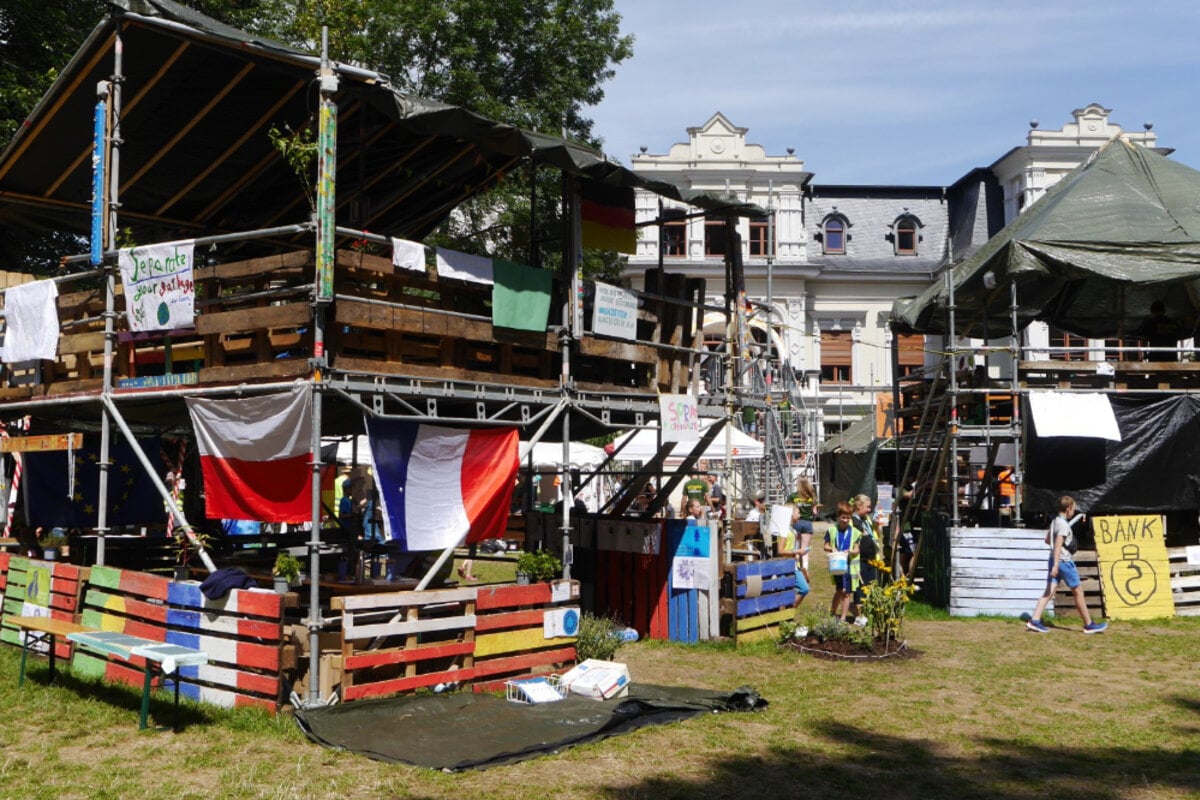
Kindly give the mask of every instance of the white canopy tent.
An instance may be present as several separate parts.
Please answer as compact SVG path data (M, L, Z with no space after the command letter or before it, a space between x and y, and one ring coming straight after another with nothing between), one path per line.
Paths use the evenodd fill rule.
M545 467L559 468L563 462L563 448L560 442L539 442L530 447L529 442L523 441L519 443L520 462L523 467L528 463L531 449L534 468ZM569 447L569 465L576 467L594 467L603 463L607 456L603 449L580 442L570 442Z
M659 452L658 433L658 426L651 426L622 434L610 446L613 452L617 452L615 459L625 461L649 461ZM729 433L732 438L730 449L730 457L735 460L757 459L764 457L765 449L763 444L736 428L730 428ZM726 431L721 431L700 457L709 460L724 460L726 456ZM680 461L690 452L692 445L685 443L676 443L668 457L669 461ZM705 430L714 423L710 422L704 426ZM629 442L622 448L624 442Z

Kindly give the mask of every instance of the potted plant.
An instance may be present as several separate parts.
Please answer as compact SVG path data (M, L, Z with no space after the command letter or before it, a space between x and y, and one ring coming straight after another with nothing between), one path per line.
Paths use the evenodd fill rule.
M534 581L547 581L561 576L562 564L558 557L545 550L537 551L527 551L521 554L517 561L517 580L518 584Z
M193 550L207 549L212 538L206 533L192 528L190 539L185 528L176 528L173 533L177 549L175 576L175 580L180 581L189 579L189 564Z
M51 561L57 560L60 554L64 554L64 550L67 540L65 532L60 528L55 527L41 533L38 540L39 545L42 549L42 557L44 560Z
M291 585L299 580L301 569L301 562L294 556L285 550L281 550L277 555L272 571L274 578L274 589L281 594L286 593Z

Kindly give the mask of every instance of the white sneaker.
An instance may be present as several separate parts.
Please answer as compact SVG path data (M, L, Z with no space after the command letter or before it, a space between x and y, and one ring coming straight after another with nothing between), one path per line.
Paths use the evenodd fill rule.
M859 627L866 627L868 621L865 616L860 616L855 619L854 624Z

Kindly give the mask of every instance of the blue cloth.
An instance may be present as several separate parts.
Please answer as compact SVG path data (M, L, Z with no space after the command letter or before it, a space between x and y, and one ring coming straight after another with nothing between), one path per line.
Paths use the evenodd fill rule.
M810 591L809 585L798 563L795 569L795 581L796 591L799 597L802 598L806 596Z
M257 587L256 581L240 568L221 568L209 575L200 585L200 590L208 599L216 601L224 597L233 589L248 589Z

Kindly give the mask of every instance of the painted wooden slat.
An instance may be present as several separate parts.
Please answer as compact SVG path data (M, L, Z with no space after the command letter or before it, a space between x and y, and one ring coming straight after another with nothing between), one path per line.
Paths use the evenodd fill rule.
M478 658L550 647L561 647L575 642L575 637L560 637L546 638L541 627L532 629L509 631L476 636L474 655Z
M545 608L528 610L494 613L476 616L476 630L480 632L501 630L522 627L528 627L542 624L545 614Z
M563 664L575 662L576 654L575 647L571 647L541 651L480 661L478 659L473 667L475 678L523 672L542 667L548 667L555 664Z
M737 616L739 620L753 615L757 615L785 607L791 608L794 604L795 593L794 589L760 597L740 599L737 603Z
M433 686L439 683L471 680L474 676L473 669L452 670L394 679L365 684L347 686L343 688L343 699L347 701L394 694L414 689Z
M96 589L87 591L84 600L85 605L102 609L114 611L123 615L137 616L163 625L167 625L167 606L151 603Z
M382 594L356 595L331 598L331 609L347 611L366 611L404 607L419 606L423 607L440 604L458 603L476 601L477 589L473 588L388 593Z
M111 589L118 589L123 593L165 601L167 600L170 581L165 578L138 572L107 567L92 567L91 583Z
M247 616L259 616L278 620L283 614L283 597L274 591L261 590L257 591L236 589L231 591L219 600L211 600L205 596L197 583L170 581L168 585L168 596L167 601L169 605L202 611L208 613Z
M253 693L273 697L277 697L281 686L281 679L279 675L263 675L213 664L198 665L193 675L188 675L185 667L184 678L193 678L192 682L201 681L205 683L234 688L247 693Z
M349 670L372 668L395 664L405 664L425 660L473 654L474 642L456 642L450 644L422 646L400 650L363 651L346 657L344 661L344 669Z
M272 621L240 618L231 616L214 616L203 612L178 609L168 609L166 620L169 627L193 630L203 630L210 633L268 640L279 640L282 636L282 626L278 620Z
M746 578L753 576L764 577L794 573L794 560L789 559L773 559L751 562L743 562L736 564L735 580L740 583L745 582Z
M768 595L773 593L790 589L794 590L795 584L794 571L784 576L774 577L763 581L760 588L760 594L764 595ZM744 583L736 584L736 597L741 598L746 597L748 586Z
M480 612L489 610L511 608L522 606L547 604L551 602L551 588L549 584L540 582L535 584L486 587L480 587L477 592L476 601L476 611Z
M474 615L461 615L463 616L443 617L411 621L401 620L390 622L359 624L350 615L343 618L343 638L348 641L353 641L380 637L408 635L443 631L469 629L474 627L476 619Z
M776 626L781 622L794 619L794 609L786 608L763 614L745 618L739 618L736 622L737 639L740 643L745 633L769 626Z

